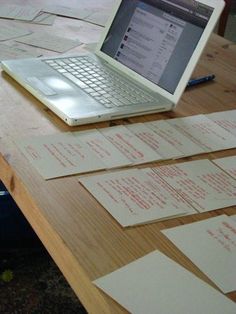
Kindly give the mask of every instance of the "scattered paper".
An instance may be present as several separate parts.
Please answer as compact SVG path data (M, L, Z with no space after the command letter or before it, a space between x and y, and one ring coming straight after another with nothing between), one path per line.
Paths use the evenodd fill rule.
M175 146L170 143L150 128L148 126L146 123L139 123L135 124L129 125L126 127L132 132L139 138L160 155L160 159L171 159L183 157L183 153L176 149Z
M31 34L31 31L29 31L25 29L23 29L18 26L11 25L11 26L1 23L0 26L0 41L8 40L11 39L16 38L27 35L27 34Z
M207 116L207 117L216 123L221 127L228 131L236 136L236 110L226 110L228 111L217 112L205 115Z
M72 136L71 133L66 133L62 134L55 134L51 135L34 137L18 140L16 144L31 163L45 179L49 179L78 173L84 173L90 171L105 169L106 167L93 153L88 146L81 142L77 138Z
M78 9L76 8L59 5L49 5L43 8L44 13L45 12L50 13L57 15L69 17L79 19L83 19L94 12L92 9L88 9L82 8Z
M40 53L35 52L31 52L25 49L19 47L11 46L5 44L1 44L0 42L0 61L4 60L22 58L37 57L41 55Z
M145 143L142 141L124 126L116 126L114 127L104 128L99 130L102 134L128 158L132 163L136 165L138 164L145 163L162 159L163 158L159 155Z
M233 219L225 215L221 215L216 217L197 222L192 223L165 230L162 230L163 234L167 236L184 254L220 288L222 292L227 293L236 290L236 223Z
M186 162L177 164L158 167L154 168L154 171L183 197L187 201L199 212L204 212L236 205L236 181L222 170L218 167L208 160L195 160L197 161Z
M77 40L74 40L62 37L47 33L42 32L38 32L18 39L17 41L25 44L38 47L57 52L61 52L61 53L69 50L81 44L81 42Z
M3 18L13 19L17 19L25 21L30 21L34 19L38 14L40 12L40 8L36 8L28 5L21 6L19 5L9 4L11 5L5 4L1 4L0 9L0 17Z
M166 121L173 126L179 131L188 137L197 144L204 148L205 152L208 152L233 148L236 147L236 137L232 134L221 127L213 121L203 115L194 115L196 116L191 116L183 118L170 119Z
M102 10L102 11L95 12L84 18L85 21L88 22L96 24L101 26L105 26L107 21L110 14L110 11L106 11Z
M183 156L192 156L198 154L204 153L205 152L203 148L195 143L190 139L187 137L182 133L181 133L175 128L167 122L169 120L163 121L165 120L162 120L158 121L146 122L145 125L151 129L160 136L177 150L182 153ZM173 155L172 158L174 157Z
M130 169L121 171L78 178L79 180L88 190L105 208L121 225L125 227L162 219L182 215L192 210L191 206L173 191L171 191L167 184L160 178L159 180L153 178L142 171L137 169Z
M158 251L155 251L109 274L94 281L94 284L101 289L125 308L132 314L156 313L167 314L223 314L236 314L236 304L225 296L173 261Z
M129 165L133 163L123 154L112 144L97 130L90 130L92 131L74 132L72 133L74 136L87 145L88 145L95 155L105 164L108 169L111 168Z
M231 157L226 157L212 160L213 162L225 171L235 179L236 179L236 156L229 156Z
M40 13L40 14L35 17L32 21L29 21L32 23L44 25L52 25L54 22L56 17L57 16L52 14L41 12Z

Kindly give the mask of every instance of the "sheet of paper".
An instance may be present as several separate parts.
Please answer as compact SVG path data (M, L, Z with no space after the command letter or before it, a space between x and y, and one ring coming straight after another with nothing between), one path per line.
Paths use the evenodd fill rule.
M231 157L226 157L212 160L213 162L225 171L235 179L236 179L236 156L229 156Z
M8 40L11 39L16 38L27 35L27 34L31 34L31 31L29 31L25 29L23 29L17 25L11 25L11 26L1 23L0 24L0 41Z
M227 110L229 111L225 111L208 114L206 116L210 119L216 123L220 126L236 136L236 110Z
M34 53L27 50L19 47L11 46L5 44L1 44L0 42L0 61L10 59L24 58L33 57L37 57L41 55L41 54L36 52L36 50Z
M94 12L92 9L81 8L79 9L76 8L59 5L49 5L43 8L44 13L45 12L63 16L79 19L83 19Z
M167 192L166 186L161 179L158 181L153 179L140 170L136 169L129 169L131 170L126 170L91 176L85 177L81 177L79 180L88 190L105 208L123 227L125 227L162 219L183 214L185 210L189 210L190 206L175 195Z
M97 157L98 158L105 164L108 169L111 168L123 166L132 164L132 162L122 153L97 130L90 130L92 131L75 132L71 133L75 136L81 141L90 147L90 148Z
M177 129L170 125L167 121L161 120L162 121L158 121L146 122L145 125L154 131L177 150L181 152L183 156L192 156L198 154L204 153L205 152L203 148L195 143L190 139L184 135L185 134L179 132Z
M162 159L159 155L144 142L142 141L124 126L117 126L113 127L105 128L99 130L104 136L134 164L138 164L145 163Z
M98 11L91 14L84 19L85 21L96 24L101 26L105 26L107 21L110 14L110 11L106 10L107 11L103 10L102 11Z
M95 43L97 43L101 37L102 29L100 26L92 24L84 23L83 24L79 26L78 33L78 39L82 42L86 44ZM89 37L88 35L89 33Z
M4 18L13 19L17 19L27 21L33 20L38 14L40 12L40 8L36 8L28 5L20 6L22 5L6 4L1 4L0 9L0 17Z
M154 251L119 269L109 274L94 281L94 284L101 289L125 308L132 314L152 314L156 313L165 314L227 314L236 314L236 304L218 291L207 284L160 252Z
M170 159L174 158L183 157L183 154L172 145L151 129L146 126L146 124L142 123L135 123L137 124L133 124L126 126L126 127L139 138L155 151L160 157L159 159Z
M186 162L177 164L158 167L154 168L155 172L172 187L199 212L204 212L236 205L236 181L221 169L208 160L195 160L197 161Z
M69 50L75 47L80 45L82 43L78 40L74 40L67 38L62 37L47 33L43 32L39 32L17 39L17 41L25 44L38 47L57 52L61 52L61 53Z
M163 234L169 238L187 257L217 285L223 293L227 293L236 290L236 222L226 215L222 215L216 217L193 223L165 230L162 230Z
M40 12L40 14L35 17L32 21L29 21L32 23L44 25L52 25L54 22L56 17L57 16L49 13Z
M191 116L183 118L170 119L166 121L173 126L179 131L190 138L194 142L203 147L206 152L216 151L221 150L228 149L236 147L236 137L205 116L203 115L194 115L196 116Z
M33 166L37 169L44 179L49 179L74 174L87 172L101 169L105 169L105 165L95 156L88 146L75 137L70 133L59 134L40 136L17 140L16 144Z

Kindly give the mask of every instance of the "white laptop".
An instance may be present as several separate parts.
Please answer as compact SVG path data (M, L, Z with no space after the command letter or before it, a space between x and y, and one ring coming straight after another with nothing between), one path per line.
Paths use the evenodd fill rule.
M72 126L77 125L172 110L177 104L184 90L192 72L224 7L224 0L118 0L113 11L94 54L86 54L68 57L61 56L53 57L2 61L2 68L18 82L68 124Z

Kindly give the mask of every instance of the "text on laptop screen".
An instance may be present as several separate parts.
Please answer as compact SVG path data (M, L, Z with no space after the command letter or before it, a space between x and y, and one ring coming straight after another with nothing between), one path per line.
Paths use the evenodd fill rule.
M173 94L197 44L213 11L212 8L196 1L192 0L145 0L141 1L137 0L124 0L121 4L102 46L101 51L167 91Z

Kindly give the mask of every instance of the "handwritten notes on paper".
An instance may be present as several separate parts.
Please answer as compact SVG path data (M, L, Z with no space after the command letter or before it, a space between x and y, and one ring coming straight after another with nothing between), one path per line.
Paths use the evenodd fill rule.
M67 136L74 137L83 142L98 160L98 165L102 162L104 167L95 168L95 166L87 166L87 172L103 169L109 169L131 165L137 165L162 160L181 158L187 156L194 155L198 153L202 153L213 148L217 150L232 147L236 147L236 137L232 134L219 126L210 120L203 117L202 124L198 115L186 118L180 118L181 122L176 119L143 123L90 130L89 132L79 132L67 133ZM45 178L51 178L68 175L68 172L63 173L62 169L57 173L55 170L52 177L46 174L48 156L40 152L41 158L45 161L37 169L42 173ZM36 137L28 139L31 146L33 145L34 151L40 151L44 138L47 143L47 136L40 138L39 143ZM27 138L23 140L24 145L20 145L21 140L17 141L22 152L30 159L33 164L32 158L24 148L27 142ZM188 125L186 128L188 134L184 134L178 129L183 129L183 124ZM61 136L64 141L64 133L54 135L56 142ZM74 173L70 172L70 174L82 173L75 166ZM203 210L201 205L197 205L199 211ZM207 133L207 135L201 134L202 129ZM200 146L203 140L205 144ZM54 141L51 135L50 140ZM173 126L170 121L174 121ZM220 140L217 142L218 135ZM200 141L196 140L199 137Z
M235 268L236 262L236 222L226 215L222 215L216 217L197 222L168 229L162 231L164 235L165 235L194 263L225 293L226 293L236 290L236 272Z
M236 156L229 156L231 157L227 157L216 159L214 159L213 162L225 171L235 179L236 179Z
M180 216L222 208L230 206L236 205L236 181L221 169L208 160L199 160L152 168L127 170L102 174L79 178L79 182L83 184L86 188L123 227L127 226Z
M186 162L173 165L161 166L154 169L157 174L161 177L181 195L199 212L209 211L230 206L236 205L236 181L221 169L208 160L195 160L197 161Z
M189 212L193 212L193 208L182 198L175 191L170 189L167 183L160 178L154 180L153 178L143 171L135 169L121 171L86 177L81 177L79 180L92 194L107 210L120 224L124 227L148 222L185 214Z
M201 313L208 314L212 313L217 314L227 313L228 314L236 314L236 304L218 291L210 286L182 267L158 251L154 251L117 270L94 281L94 284L110 296L125 308L132 314L154 313L169 314L184 314L186 313L197 314Z
M233 148L236 147L236 136L235 136L214 122L203 115L189 116L191 117L171 119L167 121L169 123L182 133L188 137L194 142L205 150L205 152L208 152Z
M30 161L40 172L45 179L49 179L53 177L57 177L74 174L78 172L82 173L91 170L105 169L105 166L93 153L85 144L69 134L65 133L58 136L54 135L37 137L37 141L33 138L21 141L18 145Z
M227 111L219 112L208 114L206 116L213 121L218 125L236 136L236 110L229 110Z

